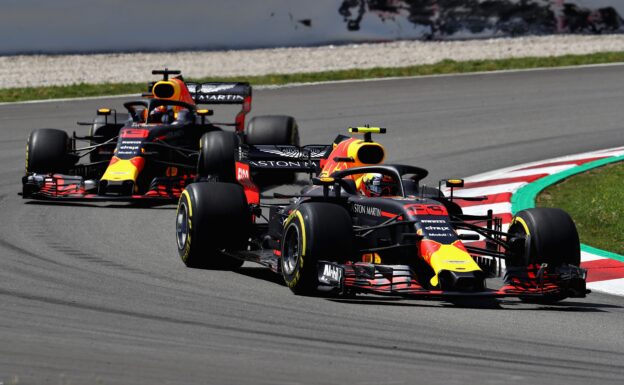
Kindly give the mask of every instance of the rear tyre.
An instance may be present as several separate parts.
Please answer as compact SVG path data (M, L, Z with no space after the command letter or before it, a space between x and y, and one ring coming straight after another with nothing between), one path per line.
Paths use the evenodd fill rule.
M186 267L216 269L234 269L240 267L243 261L223 253L229 251L233 252L246 249L251 229L251 216L243 189L240 185L229 183L209 182L190 184L182 194L179 200L176 219L176 235L178 252Z
M318 202L303 204L291 213L285 222L285 226L281 244L282 248L281 268L283 277L288 287L297 295L314 295L318 286L318 272L317 261L322 260L342 262L351 256L353 240L352 221L348 212L342 207L335 204Z
M508 233L529 236L524 245L519 245L506 260L506 264L510 266L527 266L533 264L547 263L552 266L559 266L563 264L568 264L576 266L580 266L580 243L578 233L575 225L569 214L559 208L534 208L521 211L513 218Z
M220 182L228 182L232 183L236 181L235 168L235 164L236 160L235 155L239 145L239 139L235 133L222 131L213 131L203 135L200 140L200 152L198 162L198 176L203 179L210 178L215 178Z
M247 144L254 145L294 145L299 146L299 135L298 126L295 119L291 116L281 115L270 115L266 116L260 116L252 118L248 124L245 134Z
M73 163L69 153L71 147L71 143L66 132L56 129L36 129L30 135L27 143L26 152L26 172L43 173L64 173Z
M298 127L296 120L292 116L280 115L269 115L265 116L258 116L251 119L245 132L245 140L247 144L254 145L289 145L300 146L300 141ZM266 171L254 176L254 180L259 186L264 186L295 183L296 177L296 173L275 172Z

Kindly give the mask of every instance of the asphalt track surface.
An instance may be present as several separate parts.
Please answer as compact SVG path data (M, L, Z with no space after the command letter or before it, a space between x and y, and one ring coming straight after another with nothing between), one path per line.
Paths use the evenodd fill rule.
M0 106L0 382L24 384L463 384L621 384L624 379L624 299L596 293L553 306L525 304L510 299L483 306L459 306L439 301L398 300L363 297L351 300L296 297L274 275L248 263L238 273L186 269L175 252L173 208L148 209L24 203L17 195L23 170L25 141L30 129L44 127L75 129L74 121L91 118L97 106L121 107L121 100L60 102ZM431 170L430 184L443 177L467 176L505 166L585 151L624 145L624 66L540 71L310 86L256 91L253 114L288 113L298 117L304 143L326 143L347 126L367 123L389 127L389 134L378 139L387 147L390 161L411 163Z

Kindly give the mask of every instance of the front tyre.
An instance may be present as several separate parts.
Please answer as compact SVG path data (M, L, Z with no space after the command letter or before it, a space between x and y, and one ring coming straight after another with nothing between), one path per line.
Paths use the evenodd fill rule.
M527 239L524 245L519 245L506 260L506 264L510 266L527 266L533 264L547 263L552 266L559 266L563 264L568 264L576 266L580 266L580 242L576 227L571 217L563 210L556 208L533 208L518 212L512 220L508 233L523 236Z
M319 202L313 202L303 204L291 212L284 225L284 230L282 239L281 262L282 275L286 284L297 295L311 295L316 292L318 285L318 272L317 261L322 260L341 262L351 257L353 240L352 221L348 212L342 207L335 204Z
M44 128L35 130L30 134L27 144L26 151L26 172L41 173L64 173L73 163L69 153L71 146L70 140L66 132L61 130Z
M251 216L243 189L240 185L229 183L209 182L205 183L193 183L181 194L176 215L176 237L178 252L186 267L216 269L235 269L242 265L243 261L232 257L226 253L246 249L251 227Z

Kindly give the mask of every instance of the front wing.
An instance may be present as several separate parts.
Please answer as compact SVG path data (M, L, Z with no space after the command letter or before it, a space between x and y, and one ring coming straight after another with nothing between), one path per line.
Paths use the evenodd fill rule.
M433 290L424 287L418 282L416 273L413 267L408 265L378 265L367 263L359 263L339 264L327 261L319 261L318 266L318 275L320 287L335 289L347 294L354 294L358 293L426 299L462 297L488 297L492 298L513 297L541 299L553 299L557 300L572 297L584 297L589 292L585 287L586 271L572 265L551 269L544 265L539 266L535 265L522 268L511 268L507 270L504 286L497 290L493 289L486 289L478 291L455 291Z
M62 201L69 202L92 201L137 202L156 204L174 203L178 199L186 183L185 181L180 182L179 180L173 181L167 178L161 178L152 183L149 189L146 193L141 195L137 194L115 195L110 194L104 195L100 195L93 192L93 186L89 186L82 176L55 174L44 175L40 174L28 174L22 178L23 189L21 194L23 198L28 199L51 201Z

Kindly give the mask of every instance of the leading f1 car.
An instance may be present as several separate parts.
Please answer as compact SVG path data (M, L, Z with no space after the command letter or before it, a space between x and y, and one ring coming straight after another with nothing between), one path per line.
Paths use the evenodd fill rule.
M478 201L479 197L462 197L452 192L463 185L463 180L444 180L451 193L446 197L439 188L422 186L419 182L428 175L426 170L413 166L383 164L385 151L382 145L372 140L371 135L386 130L372 127L355 127L350 132L365 134L364 139L340 136L329 146L281 148L279 154L274 152L274 163L305 163L313 172L312 183L295 195L275 194L275 198L288 199L282 203L261 203L249 171L255 161L246 158L246 150L243 145L236 160L237 180L234 184L217 181L191 184L181 195L177 209L176 235L179 254L186 266L204 268L237 268L246 260L259 263L282 275L285 283L296 294L310 295L322 290L351 295L360 293L421 298L493 297L516 297L529 301L556 301L570 297L584 297L588 292L585 284L586 272L580 268L580 249L577 231L569 215L558 209L537 208L518 212L506 232L502 230L502 220L490 214L481 216L465 215L456 201L463 199ZM497 288L487 287L486 280L504 274L504 284ZM271 149L261 147L255 150L267 151Z
M260 116L252 118L245 129L245 117L251 111L252 89L248 83L186 83L179 72L165 69L151 72L163 76L161 80L150 83L142 99L123 103L127 112L122 113L108 108L102 108L92 123L81 123L92 128L87 136L70 136L63 130L46 128L34 130L29 137L26 150L26 173L23 179L23 198L50 200L97 200L175 202L187 184L227 170L227 166L217 162L222 152L230 152L240 141L250 145L299 145L298 127L294 118L282 115ZM232 123L218 123L208 120L214 111L199 106L220 104L239 105L240 109ZM225 130L230 125L234 130Z

